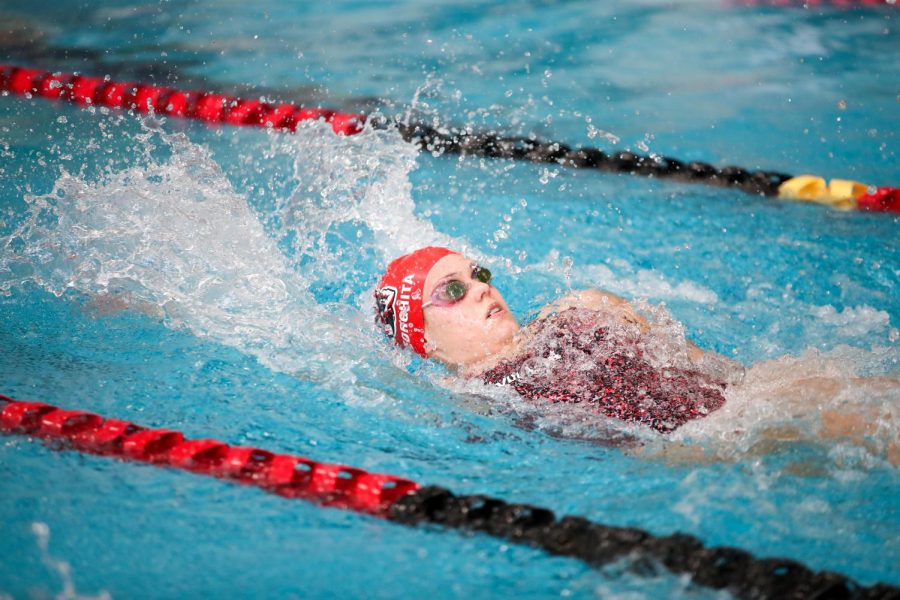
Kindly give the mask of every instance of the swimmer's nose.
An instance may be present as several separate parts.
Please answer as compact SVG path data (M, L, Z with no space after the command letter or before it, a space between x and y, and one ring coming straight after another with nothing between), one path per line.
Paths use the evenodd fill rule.
M479 301L483 300L489 293L491 289L490 284L479 281L474 281L471 287L472 294L474 300Z

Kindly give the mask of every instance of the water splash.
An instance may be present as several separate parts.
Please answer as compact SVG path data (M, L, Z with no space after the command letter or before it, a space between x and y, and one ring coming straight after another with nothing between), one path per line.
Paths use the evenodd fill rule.
M50 529L46 523L34 521L31 525L31 531L35 535L42 561L45 565L59 576L62 582L62 590L53 596L57 600L111 600L111 594L104 589L94 595L79 594L73 581L71 565L66 561L55 557L49 553Z
M730 389L726 406L706 419L690 423L676 434L682 440L708 440L720 456L731 458L774 447L778 444L810 441L828 446L830 452L839 447L862 449L868 458L881 457L895 463L896 441L900 435L900 409L895 402L900 388L900 379L880 376L859 376L870 371L874 363L896 364L900 356L896 349L877 347L869 350L840 346L828 353L810 349L798 357L785 356L775 360L758 363L748 370L742 385Z
M102 307L128 306L165 319L166 324L241 350L274 370L314 379L353 395L354 369L362 356L379 351L369 315L369 297L360 298L361 311L343 302L317 302L310 286L345 277L347 245L335 247L327 238L346 224L368 232L372 241L361 250L387 258L424 243L454 243L414 215L408 174L416 154L394 133L370 131L349 138L334 136L323 123L302 128L296 136L273 137L268 151L293 163L293 177L279 184L291 192L279 196L271 213L255 213L245 196L237 192L208 149L179 134L167 134L145 121L138 155L129 167L108 169L98 181L63 171L49 194L26 196L27 213L22 223L0 242L0 293L31 283L59 296L73 292ZM154 146L166 148L168 156L160 160Z
M367 250L367 243L383 261L427 244L450 245L464 243L436 231L431 223L416 216L409 173L416 167L417 148L403 142L396 131L367 129L355 136L333 136L324 124L315 123L292 136L272 135L268 154L284 157L291 161L290 175L278 184L278 191L264 217L265 224L282 238L289 237L293 258L304 265L315 263L315 272L320 275L341 275L344 270L333 266L350 251ZM328 242L328 237L347 224L354 226L354 239L344 239L340 254L335 255L335 245ZM359 231L360 226L366 230L365 235ZM374 240L363 239L370 234Z

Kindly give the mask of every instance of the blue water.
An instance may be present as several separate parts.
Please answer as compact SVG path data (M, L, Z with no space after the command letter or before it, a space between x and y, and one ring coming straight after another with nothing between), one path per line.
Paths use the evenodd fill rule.
M791 355L767 372L790 383L790 372L899 377L898 218L780 202L732 191L529 164L418 154L389 131L339 139L313 124L292 137L135 117L0 96L0 382L0 392L218 439L401 475L464 493L484 493L664 534L683 530L709 543L791 558L868 582L900 583L900 476L878 447L867 449L842 441L767 443L762 425L791 425L777 411L740 422L749 430L735 441L727 424L709 425L692 439L721 458L710 462L669 460L579 440L564 417L526 415L488 392L443 381L443 373L386 347L370 322L370 290L388 258L417 244L462 245L490 265L514 312L523 318L567 289L594 286L666 306L695 342L748 365ZM67 3L48 2L40 16L0 1L0 13L26 43L3 48L7 62L228 90L255 83L242 93L430 119L590 145L897 186L897 9L746 9L714 1L645 2L371 3L109 3L75 13ZM669 574L639 578L614 566L603 571L491 539L394 525L197 476L48 449L31 439L0 439L0 592L16 598L108 594L115 598L191 596L392 597L399 593L445 597L714 597ZM842 402L893 411L900 397L849 392Z

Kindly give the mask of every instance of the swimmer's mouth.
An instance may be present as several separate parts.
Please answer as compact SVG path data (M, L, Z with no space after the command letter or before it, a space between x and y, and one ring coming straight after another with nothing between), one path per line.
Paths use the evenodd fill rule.
M487 319L489 319L502 312L503 312L502 307L498 304L492 304L486 316Z

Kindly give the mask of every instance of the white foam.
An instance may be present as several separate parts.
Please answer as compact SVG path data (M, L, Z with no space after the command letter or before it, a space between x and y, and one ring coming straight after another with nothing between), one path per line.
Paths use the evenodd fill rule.
M834 328L835 333L844 336L861 336L882 333L888 329L890 324L890 317L887 312L865 305L853 307L849 306L838 312L833 305L811 306L811 313L825 325Z

